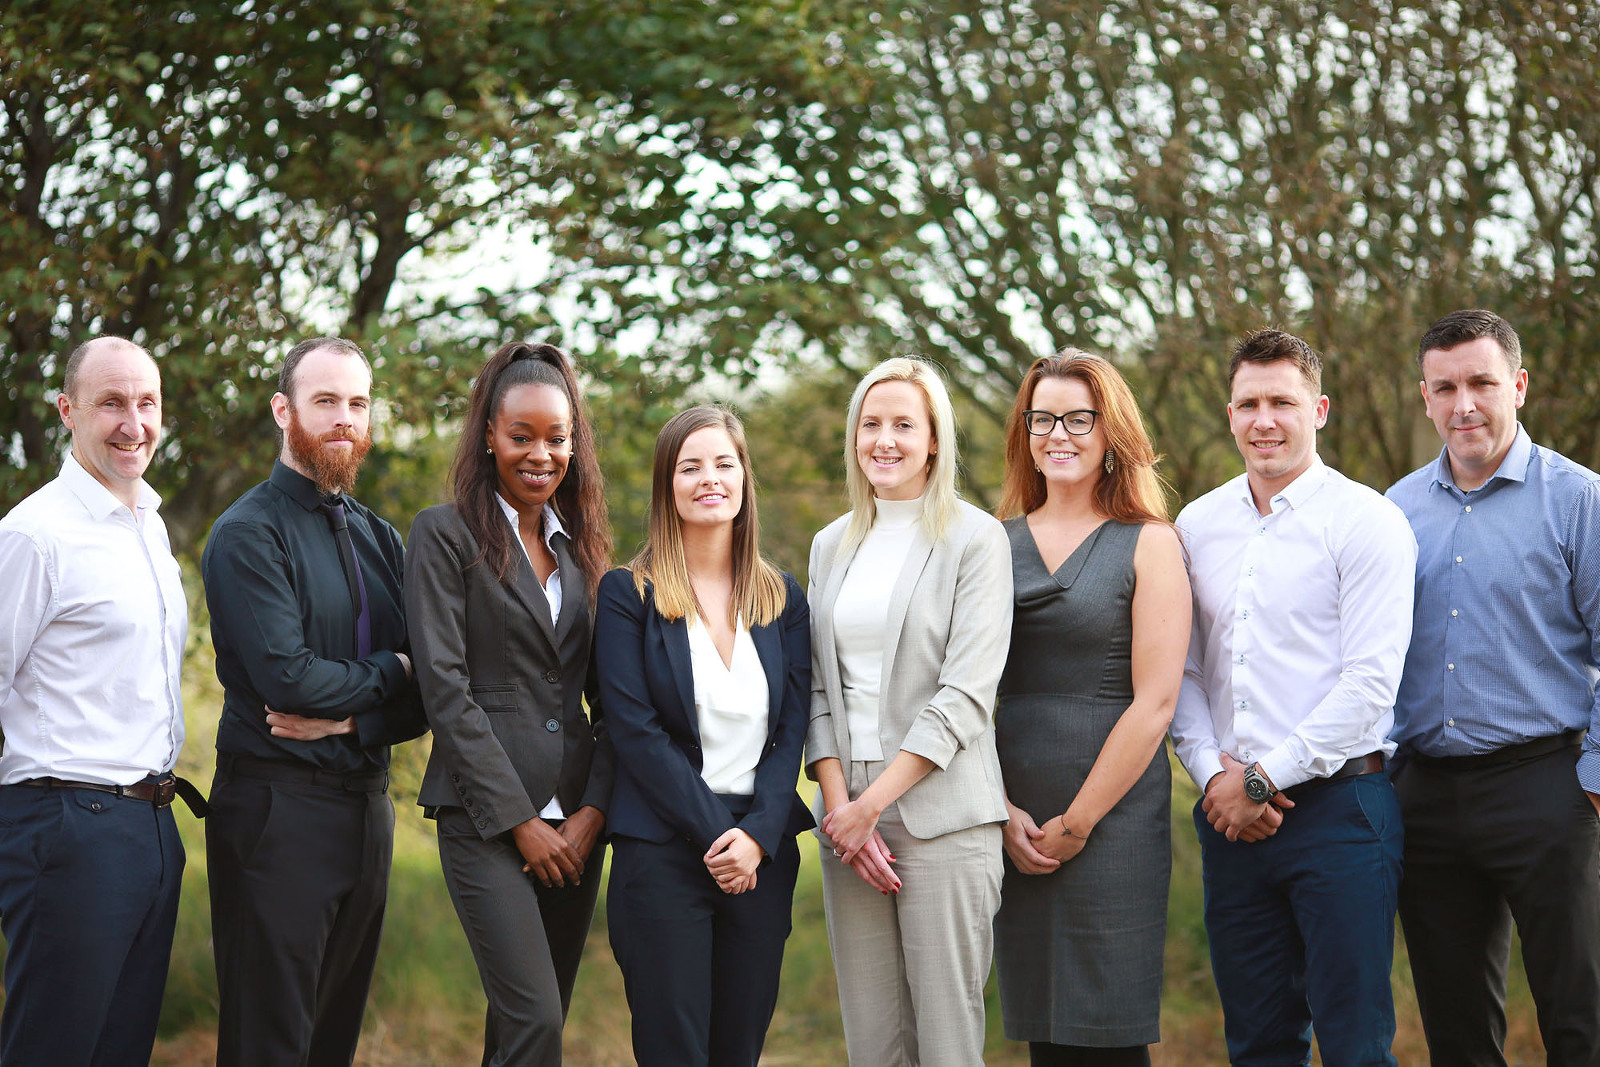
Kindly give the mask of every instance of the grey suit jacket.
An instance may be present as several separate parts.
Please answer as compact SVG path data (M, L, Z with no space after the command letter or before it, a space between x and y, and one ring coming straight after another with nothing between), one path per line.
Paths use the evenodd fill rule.
M418 800L425 807L453 806L464 809L485 840L536 816L553 795L569 816L585 805L607 810L615 758L593 693L590 650L593 624L587 589L563 535L553 538L564 587L560 619L551 619L548 600L523 552L512 546L517 569L510 583L498 582L485 563L473 564L479 549L452 504L424 509L411 526L403 585L417 680L434 741ZM583 695L588 688L593 722L584 714Z
M939 543L929 542L919 528L889 600L879 722L881 745L887 761L902 749L928 758L937 767L900 797L897 807L909 833L923 839L1007 818L992 721L996 692L1009 649L1013 598L1009 540L999 521L964 501L951 528ZM833 623L834 606L854 553L840 555L848 514L823 529L813 541L810 563L813 666L811 716L805 759L809 774L817 760L832 757L852 761Z

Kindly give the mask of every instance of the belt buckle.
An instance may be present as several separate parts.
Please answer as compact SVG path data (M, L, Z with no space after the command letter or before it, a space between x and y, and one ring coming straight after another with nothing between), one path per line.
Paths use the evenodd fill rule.
M154 783L155 790L152 802L156 808L166 807L171 804L177 792L177 779L173 776L169 776Z

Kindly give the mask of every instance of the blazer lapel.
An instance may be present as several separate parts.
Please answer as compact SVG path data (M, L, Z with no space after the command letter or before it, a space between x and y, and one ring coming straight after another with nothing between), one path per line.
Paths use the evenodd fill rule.
M815 660L823 669L823 684L829 707L840 710L834 716L835 742L840 752L848 752L848 725L843 710L842 680L840 675L837 645L833 621L834 608L844 580L855 553L839 554L823 561L823 575L820 598L811 611Z
M778 628L779 622L775 621L769 625L752 627L749 632L766 676L769 698L768 735L769 741L777 728L781 701L787 680L781 638Z
M551 615L549 602L521 545L513 541L512 550L515 559L516 571L511 587L537 622L542 632L552 648L556 647L554 624Z
M701 741L695 709L692 666L687 629L686 619L671 620L661 619L665 649L681 703L682 711L697 741ZM655 612L652 599L651 611Z
M926 537L919 522L913 540L891 593L887 611L884 644L885 654L881 670L879 724L888 720L882 705L884 694L890 693L895 659L894 652L897 648L912 596L935 546Z
M556 621L554 629L554 642L558 648L566 639L576 620L583 612L587 605L588 590L586 580L572 556L569 538L563 533L557 533L552 539L561 580L562 603L559 617ZM540 590L540 597L549 603Z

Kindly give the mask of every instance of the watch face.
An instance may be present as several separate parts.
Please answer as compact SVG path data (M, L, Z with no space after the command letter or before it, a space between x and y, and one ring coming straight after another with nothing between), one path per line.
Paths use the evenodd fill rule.
M1243 783L1246 797L1253 802L1258 803L1266 801L1269 797L1269 789L1265 781L1253 773L1247 773Z

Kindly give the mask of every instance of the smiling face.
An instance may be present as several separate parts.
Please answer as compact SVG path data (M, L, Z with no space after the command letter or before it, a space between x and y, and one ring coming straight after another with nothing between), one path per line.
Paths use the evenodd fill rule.
M1108 447L1101 420L1096 418L1092 429L1084 435L1069 434L1058 418L1047 436L1029 435L1029 447L1035 464L1044 477L1048 492L1076 485L1094 486L1102 476L1104 455ZM1057 416L1076 411L1093 411L1098 407L1090 387L1080 378L1047 377L1039 379L1028 405L1030 410L1041 410Z
M498 478L498 491L521 514L540 511L564 479L572 454L572 411L564 391L549 384L522 384L506 389L497 413L486 428L486 445L492 450Z
M745 477L735 442L722 426L705 426L688 435L680 448L674 467L672 486L675 505L679 516L685 526L712 526L725 523L731 525L741 510Z
M1517 435L1517 410L1525 401L1528 376L1525 368L1513 372L1498 342L1493 337L1483 337L1446 349L1429 349L1423 356L1422 393L1429 418L1433 421L1448 452L1452 475L1459 489L1476 489L1496 472Z
M331 348L319 348L304 355L293 376L293 398L280 392L272 396L272 410L278 426L285 431L284 464L311 479L324 495L350 492L362 461L370 447L371 373L365 361L357 355Z
M64 391L57 401L61 419L72 435L72 452L79 465L131 509L137 505L140 482L160 439L161 403L159 372L150 357L133 344L102 341L84 357L76 376L70 397Z
M1315 455L1316 433L1326 422L1329 406L1328 397L1315 395L1307 378L1294 363L1284 359L1266 363L1243 362L1234 376L1228 408L1231 430L1244 460L1253 494L1259 507L1310 467Z
M933 435L931 415L922 391L912 382L894 380L881 382L869 389L863 399L855 432L855 449L857 460L877 498L893 500L912 500L920 496L927 482L930 460L938 447Z

